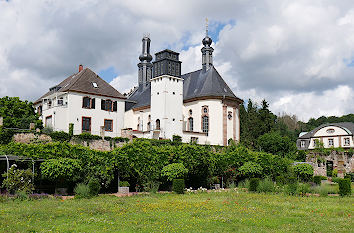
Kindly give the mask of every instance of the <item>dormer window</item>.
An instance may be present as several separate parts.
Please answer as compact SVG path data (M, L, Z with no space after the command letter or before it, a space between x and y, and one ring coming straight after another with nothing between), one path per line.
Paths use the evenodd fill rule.
M331 128L329 129L328 129L325 131L329 134L331 134L335 132L335 130Z
M300 147L303 148L305 147L305 141L303 140L301 140Z
M98 86L96 82L92 82L92 84L94 88L98 88Z

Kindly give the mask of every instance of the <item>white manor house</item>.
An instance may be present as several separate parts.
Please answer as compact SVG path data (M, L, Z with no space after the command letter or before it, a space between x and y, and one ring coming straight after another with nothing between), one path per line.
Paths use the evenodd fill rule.
M173 135L181 136L183 142L196 142L200 144L227 145L229 140L240 141L240 129L239 106L243 101L235 95L220 75L213 65L213 56L212 39L206 34L203 42L201 69L182 75L181 70L182 63L179 59L179 53L167 49L156 53L154 62L150 52L150 38L146 36L142 39L142 53L139 57L138 72L138 85L128 95L123 95L106 82L91 70L80 65L78 73L73 74L57 85L49 89L47 93L34 102L35 109L41 116L44 126L52 128L56 131L69 131L69 123L74 125L74 134L80 134L86 132L97 135L115 137L130 137L162 139L172 139Z

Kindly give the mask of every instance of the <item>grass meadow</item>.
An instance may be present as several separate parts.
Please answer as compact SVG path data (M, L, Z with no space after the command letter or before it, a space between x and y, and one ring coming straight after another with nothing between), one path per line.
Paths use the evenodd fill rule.
M168 193L164 194L155 194L137 195L129 197L120 197L104 195L89 199L72 199L64 200L52 198L22 201L16 200L5 200L0 203L0 232L7 232L354 232L354 197L315 197L288 196L281 194L248 193L233 191L227 192L195 193L180 195Z

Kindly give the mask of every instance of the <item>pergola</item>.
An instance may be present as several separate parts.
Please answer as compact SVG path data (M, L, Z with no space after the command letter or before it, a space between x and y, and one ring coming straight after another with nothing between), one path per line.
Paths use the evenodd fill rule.
M6 161L7 165L6 164L7 179L8 177L8 173L10 166L10 161L30 162L32 162L32 171L34 177L35 163L36 162L42 162L46 160L42 159L38 159L34 160L35 159L20 156L10 155L0 155L0 161Z

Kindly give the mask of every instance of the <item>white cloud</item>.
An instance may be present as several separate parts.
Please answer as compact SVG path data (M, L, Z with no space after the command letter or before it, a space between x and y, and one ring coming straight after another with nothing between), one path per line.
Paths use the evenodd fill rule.
M186 0L174 1L101 1L97 0L69 1L12 0L8 2L0 0L0 95L18 96L34 100L44 93L49 87L75 72L80 63L96 72L112 66L120 75L110 83L123 93L137 83L137 66L141 43L141 38L144 33L150 33L152 54L167 47L181 52L182 72L189 72L201 68L201 41L204 34L204 20L207 16L211 21L226 24L219 34L219 39L214 45L214 64L227 82L237 95L245 100L249 98L259 101L265 98L275 111L295 113L305 120L312 116L354 113L354 107L348 103L353 101L353 95L349 94L353 91L354 81L353 77L354 67L347 66L354 59L354 5L352 0L334 1L329 0L297 1L266 0L258 1L238 1L230 0L218 1L190 1ZM316 113L309 106L314 106L320 97L336 106L330 109L326 104L316 104ZM298 98L305 98L306 102L300 102ZM326 99L332 93L334 98Z
M354 99L354 92L353 88L345 85L341 85L333 89L324 91L320 93L310 92L305 93L289 94L285 95L281 97L271 105L271 110L277 114L285 112L290 112L297 115L301 117L302 120L306 120L312 117L316 118L324 115L337 116L346 114L353 111L352 103Z

